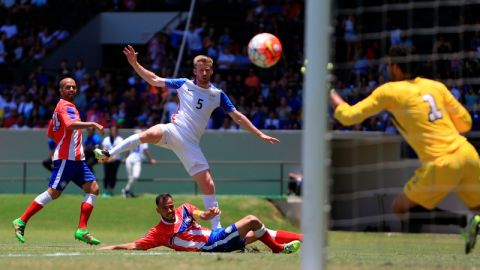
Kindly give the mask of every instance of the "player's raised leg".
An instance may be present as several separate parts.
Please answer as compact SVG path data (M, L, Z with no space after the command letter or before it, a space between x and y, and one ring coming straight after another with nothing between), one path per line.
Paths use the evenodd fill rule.
M102 160L118 154L132 149L143 143L156 144L161 140L163 135L163 131L162 124L157 125L153 126L148 129L137 134L133 134L111 149L111 150L107 151L99 149L95 149L94 152L95 156L98 160Z

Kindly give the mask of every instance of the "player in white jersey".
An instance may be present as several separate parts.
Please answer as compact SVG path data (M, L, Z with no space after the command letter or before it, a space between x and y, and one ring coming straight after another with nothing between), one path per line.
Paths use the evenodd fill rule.
M170 149L178 156L187 171L195 181L204 195L204 204L206 209L219 206L215 194L215 186L210 172L208 163L199 145L200 139L206 127L209 118L213 110L220 107L233 119L235 123L266 142L273 144L279 142L277 138L266 135L255 127L248 118L235 108L225 93L211 84L210 80L213 73L213 61L210 57L201 55L195 57L193 61L193 72L196 77L193 81L185 78L177 79L169 79L160 77L140 65L137 60L137 53L132 46L128 45L123 51L129 63L137 73L141 77L152 86L176 89L180 101L178 110L172 117L172 123L156 125L140 133L131 136L109 151L95 149L97 159L103 159L131 149L143 143L149 143ZM221 228L219 216L217 216L211 220L212 228Z
M142 163L146 158L150 164L155 164L156 160L152 156L148 149L148 144L144 143L145 144L141 144L129 151L128 155L125 161L126 168L128 180L126 186L122 189L122 193L125 198L131 198L135 197L134 193L131 190L133 184L140 176ZM135 130L135 134L141 133L141 129Z

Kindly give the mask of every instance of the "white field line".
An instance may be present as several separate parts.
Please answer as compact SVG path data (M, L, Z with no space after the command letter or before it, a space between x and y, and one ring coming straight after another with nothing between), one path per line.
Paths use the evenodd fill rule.
M74 252L70 253L57 253L35 254L27 254L29 253L21 254L15 253L5 254L0 254L0 258L3 257L3 258L10 257L57 257L80 256L91 256L116 255L139 256L154 256L172 254L172 252L126 252L122 253L114 252L105 252L89 253Z

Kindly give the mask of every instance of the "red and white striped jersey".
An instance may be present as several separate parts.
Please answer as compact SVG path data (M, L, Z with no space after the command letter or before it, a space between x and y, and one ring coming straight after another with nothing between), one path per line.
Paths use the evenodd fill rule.
M82 133L81 129L68 130L68 127L73 123L81 121L79 113L74 104L61 98L56 107L51 120L50 119L48 130L48 137L54 139L56 146L52 159L55 160L85 160L82 142Z
M172 223L167 222L162 219L159 224L149 230L149 232L142 238L134 242L138 249L146 250L160 246L168 247L177 251L199 251L208 241L211 231L210 229L204 228L195 221L193 217L193 211L197 210L198 208L188 203L185 203L175 209L176 221Z

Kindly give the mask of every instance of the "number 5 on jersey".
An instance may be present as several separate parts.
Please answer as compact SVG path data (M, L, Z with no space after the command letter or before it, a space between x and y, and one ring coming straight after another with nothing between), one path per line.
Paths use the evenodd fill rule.
M205 100L201 99L198 99L196 108L199 109L201 109L203 105L203 103L201 103Z

